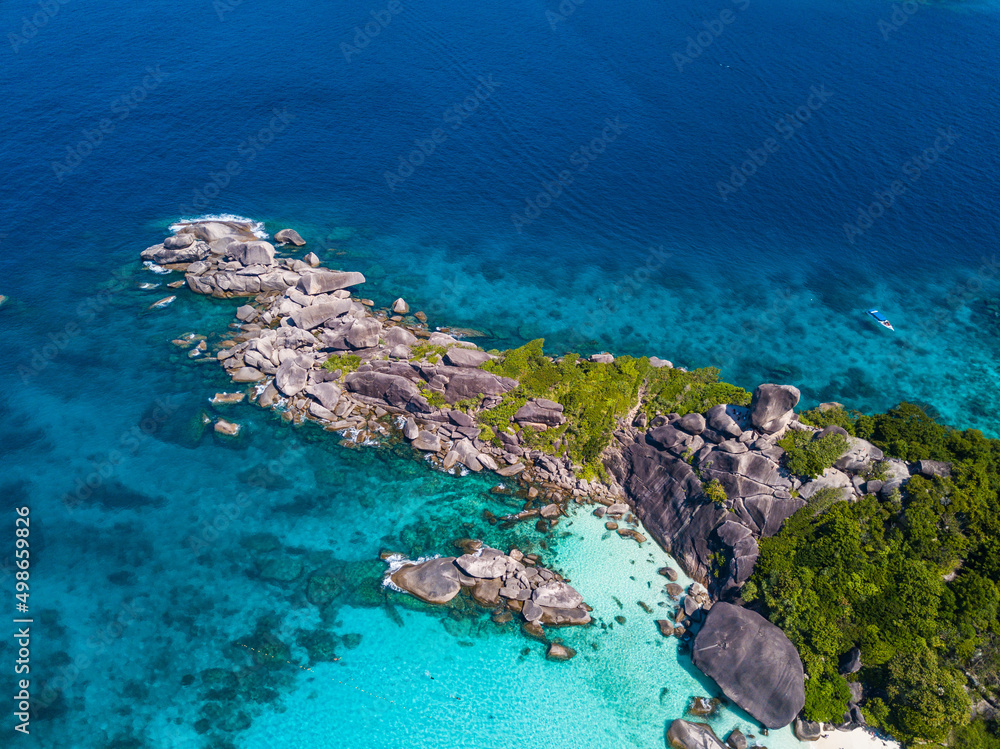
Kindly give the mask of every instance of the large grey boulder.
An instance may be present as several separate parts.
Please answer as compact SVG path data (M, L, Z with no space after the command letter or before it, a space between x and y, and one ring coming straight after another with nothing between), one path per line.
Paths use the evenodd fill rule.
M207 242L213 242L231 236L250 236L249 228L245 225L208 221L184 225L178 233L190 232L200 240Z
M468 368L458 368L458 372L453 370L448 373L449 379L445 392L445 397L449 404L453 404L461 400L482 395L501 395L517 386L517 381L509 378L498 376L483 370Z
M432 410L415 383L403 377L379 372L370 371L368 372L354 372L347 375L345 383L348 390L368 397L379 399L395 407L411 412L419 412L428 413Z
M793 409L798 404L800 397L800 391L793 386L770 384L762 384L757 387L753 395L751 405L751 419L755 428L766 434L772 434L781 430L788 425L794 414Z
M450 365L458 367L463 367L476 368L493 358L490 355L484 352L459 346L449 348L445 356L445 361Z
M165 243L160 245L155 245L144 250L140 254L141 259L164 265L193 263L205 259L210 253L210 249L206 244L199 242L182 247L168 248Z
M804 705L804 670L796 649L780 629L756 613L729 603L719 602L713 605L692 645L693 664L715 681L727 696L768 728L775 729L791 724Z
M852 491L852 483L850 477L846 474L834 468L827 468L820 476L804 484L799 490L799 496L803 499L809 499L822 489L838 489L843 491L842 498L846 498L847 494Z
M336 272L323 270L303 274L297 283L297 288L305 294L313 295L338 290L365 283L365 278L360 272Z
M294 246L304 246L306 243L304 239L300 236L298 232L293 229L286 228L279 231L274 236L275 240L281 244L290 244Z
M688 721L678 719L672 722L667 732L667 746L671 749L727 749L726 745L722 743L708 724Z
M532 599L537 605L555 609L573 609L579 607L583 602L583 597L573 588L565 582L551 580L537 587L532 594Z
M227 256L246 266L258 264L267 266L274 265L275 247L266 241L257 240L248 242L240 242L229 245L226 251Z
M330 411L334 410L338 404L341 396L341 389L335 382L324 382L311 385L305 386L305 392L314 398L325 408Z
M455 562L463 572L472 577L490 579L500 578L507 573L510 560L507 556L495 549L485 547L475 554L467 554L460 557Z
M291 317L297 327L307 330L311 330L331 320L344 314L351 309L351 302L347 299L334 299L330 301L311 305L300 309L292 313Z
M417 342L417 337L403 327L396 326L388 329L383 336L386 346L390 348L401 345L409 347Z
M706 429L706 421L705 417L698 413L690 413L677 420L674 426L679 429L687 433L694 435L699 435Z
M345 339L348 344L353 348L357 349L368 348L378 346L382 327L380 322L374 318L366 317L366 318L355 320L346 334Z
M706 414L706 418L707 426L713 430L723 435L733 438L738 438L743 432L735 420L729 413L725 404L719 404L710 409Z
M459 570L454 566L455 557L447 557L428 560L418 564L405 565L391 575L390 579L396 586L428 603L439 604L447 603L457 595L461 587Z
M822 725L818 723L804 720L800 717L796 717L793 729L794 734L799 741L806 742L818 741L822 734Z
M514 416L514 420L519 423L542 424L549 427L557 426L565 422L563 414L564 407L560 404L546 399L533 399L518 409Z
M947 478L951 475L952 464L944 461L930 460L918 460L915 465L916 472L925 477L930 478L937 476Z
M275 376L275 385L284 395L291 397L299 393L307 385L308 371L305 367L301 366L297 357L285 359L277 369Z
M186 233L171 236L164 239L163 243L163 247L167 249L180 249L188 247L195 242L195 238L192 234Z

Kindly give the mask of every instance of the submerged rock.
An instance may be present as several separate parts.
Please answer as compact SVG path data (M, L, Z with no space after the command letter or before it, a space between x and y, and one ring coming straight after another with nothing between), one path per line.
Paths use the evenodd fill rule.
M554 642L550 644L545 657L550 660L563 661L569 660L575 656L576 652L573 648L556 643Z

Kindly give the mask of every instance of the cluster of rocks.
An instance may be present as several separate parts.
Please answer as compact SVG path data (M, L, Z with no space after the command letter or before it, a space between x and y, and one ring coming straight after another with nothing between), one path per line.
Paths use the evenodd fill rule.
M593 497L610 505L617 495L599 482L577 479L570 460L525 448L518 434L499 433L499 442L481 440L476 414L497 406L518 381L496 375L481 368L492 356L445 332L429 331L424 313L411 314L406 300L398 299L387 309L374 309L373 301L352 297L350 289L365 283L363 274L325 269L312 251L301 259L277 257L275 245L257 238L248 225L235 222L209 221L180 224L174 235L140 253L145 262L184 273L186 285L194 292L221 298L253 297L237 309L238 333L219 344L216 356L235 382L255 386L252 398L261 407L277 408L288 421L311 420L346 435L355 444L397 433L444 470L492 471L521 483L542 485L551 504L563 505L572 498ZM563 405L541 398L528 401L513 415L516 423L539 430L564 423ZM281 230L274 237L297 247L305 243L294 230ZM503 520L520 520L544 515L541 508L527 505L522 512ZM207 352L202 340L190 354L194 358Z
M706 614L713 608L714 604L706 588L698 582L693 582L686 591L676 582L677 577L676 572L669 568L664 568L659 571L665 574L671 581L665 585L666 594L674 601L679 603L673 619L657 619L656 623L662 635L683 638L687 632L703 622Z
M399 564L395 557L389 557L390 569L387 577L393 586L428 603L445 604L453 600L463 590L467 590L476 603L493 609L494 622L509 621L516 613L522 620L522 628L526 634L539 639L545 639L544 626L586 625L591 622L590 607L584 603L582 596L557 573L540 566L537 555L523 553L515 548L505 554L476 540L466 540L467 553L457 557L441 557ZM557 643L551 643L548 655L551 659L564 660L575 654L572 649Z
M667 731L666 740L667 746L671 749L747 749L748 745L746 736L738 729L734 729L727 738L725 744L719 739L712 728L707 723L693 722L679 719L672 721Z
M882 451L867 441L853 437L836 425L820 430L800 423L794 410L800 395L795 387L767 384L756 388L749 408L719 404L705 413L657 417L648 427L641 420L614 433L620 448L605 455L605 463L647 529L660 544L679 561L688 575L711 586L719 598L733 598L751 575L759 552L758 539L776 534L783 523L821 489L836 489L846 501L872 492L885 495L899 488L914 474L947 475L949 465L925 460L911 465L898 460L885 460ZM784 451L777 443L789 429L812 431L814 440L836 433L844 435L849 448L836 464L817 478L804 482L783 467ZM722 551L728 561L724 575L715 579L711 574L713 556ZM716 481L725 492L725 501L713 500L706 491L706 483ZM865 479L877 462L886 478Z

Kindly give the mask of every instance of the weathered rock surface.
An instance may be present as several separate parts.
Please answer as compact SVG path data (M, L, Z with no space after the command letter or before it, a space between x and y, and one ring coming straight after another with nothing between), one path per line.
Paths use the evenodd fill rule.
M306 243L296 230L288 228L278 231L274 236L275 240L281 244L290 244L297 247L304 246Z
M508 557L497 550L485 547L475 554L467 554L460 557L456 560L456 564L468 575L478 578L500 578L508 572Z
M485 352L458 346L449 348L445 356L445 360L449 365L460 367L476 368L493 358Z
M822 724L804 720L800 717L796 717L793 729L794 735L801 741L805 742L818 741L822 734Z
M538 424L547 427L557 426L565 422L563 414L564 408L561 404L545 399L533 399L518 409L514 416L514 420L520 424Z
M666 738L667 746L673 749L726 749L725 745L720 741L708 724L678 720L673 721L668 729Z
M751 419L753 424L757 429L766 434L772 434L780 431L790 422L794 414L792 410L799 401L800 397L800 391L792 386L769 384L762 384L755 389L751 404Z
M695 666L715 681L727 696L768 728L780 728L792 722L804 705L804 674L802 664L796 649L781 630L756 613L728 603L721 602L713 605L692 645L692 658Z
M442 604L451 600L460 592L459 572L453 563L455 557L445 557L425 561L421 563L404 565L390 576L393 583L403 590L429 603Z
M566 583L558 581L549 581L536 588L532 595L532 599L537 605L555 609L575 609L583 603L583 597L574 589Z
M347 389L351 392L382 400L391 405L412 412L428 413L432 410L425 398L421 395L418 387L410 380L399 376L370 371L368 372L354 372L347 375L345 381Z
M359 272L338 272L322 270L318 270L303 274L299 280L297 288L305 294L312 295L334 291L365 283L365 277Z

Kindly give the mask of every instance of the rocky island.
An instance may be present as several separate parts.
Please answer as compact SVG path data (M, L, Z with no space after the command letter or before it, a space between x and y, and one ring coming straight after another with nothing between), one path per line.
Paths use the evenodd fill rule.
M366 281L362 273L326 268L313 251L294 258L235 222L205 221L178 224L173 235L140 253L149 268L181 271L189 291L218 298L244 297L235 332L212 349L183 339L191 357L214 356L252 401L294 422L312 421L354 445L397 435L438 469L453 472L490 471L529 490L523 510L490 522L556 525L570 504L589 504L622 538L647 543L636 519L697 583L686 592L672 580L666 589L678 603L675 617L658 621L662 634L690 638L693 663L716 682L723 693L769 729L794 724L803 741L818 738L822 725L806 720L810 709L801 646L760 614L744 606L763 585L751 584L763 545L796 518L816 518L834 505L874 497L893 502L910 478L948 479L950 462L889 458L873 443L815 415L845 413L839 404L823 404L809 421L796 413L800 392L789 385L763 384L752 393L717 381L717 370L685 371L659 358L544 356L540 341L506 352L482 350L456 330L435 330L401 298L383 309L353 292ZM471 539L464 556L390 562L387 583L428 603L447 605L462 589L503 617L520 616L527 635L539 636L547 626L587 625L592 619L580 593L516 549L504 553ZM706 727L677 720L667 735L668 745L680 748L725 746ZM860 688L843 699L843 712L825 722L844 728L865 724ZM862 667L858 655L832 675L844 682ZM293 229L274 235L291 250L306 244ZM219 422L216 431L238 439L239 425ZM548 655L556 660L573 656L555 642ZM242 393L222 394L218 398L242 398Z

